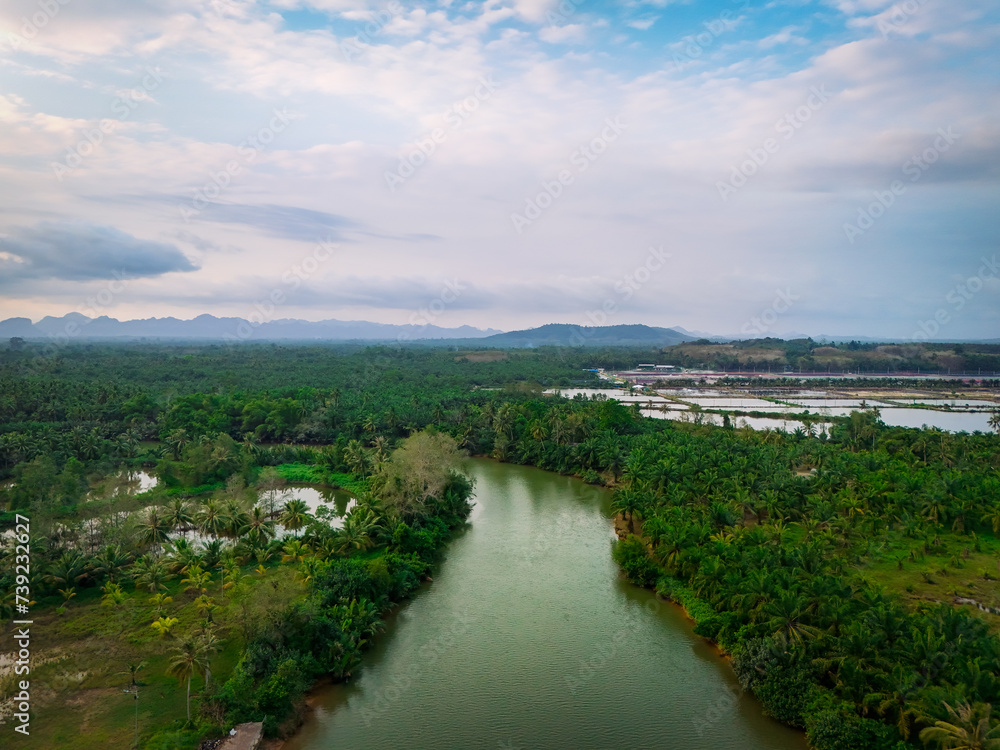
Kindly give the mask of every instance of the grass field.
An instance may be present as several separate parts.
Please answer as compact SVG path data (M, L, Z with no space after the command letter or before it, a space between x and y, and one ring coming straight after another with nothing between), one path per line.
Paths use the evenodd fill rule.
M130 686L129 664L144 664L135 677L139 684L138 715L140 747L178 748L178 737L161 736L153 746L148 743L155 734L181 725L185 718L185 685L166 675L170 651L179 640L203 619L193 603L195 592L185 593L177 577L169 582L167 592L174 600L163 608L162 614L179 620L169 637L159 637L149 624L157 617L147 591L131 592L122 604L113 608L102 606L99 588L82 588L61 616L57 611L57 599L37 603L31 628L33 665L30 677L34 716L29 739L5 727L3 748L73 748L77 750L104 750L133 747L136 713L135 696L123 691ZM246 580L245 590L225 600L218 590L218 575L209 593L221 607L212 615L224 645L211 662L213 682L224 682L237 661L243 644L242 627L268 608L280 606L301 595L304 589L290 566L272 565L262 579L257 573ZM6 668L0 687L4 695L11 695L13 674ZM196 676L192 684L192 697L204 689L204 678ZM3 634L0 651L11 650L10 634Z
M975 600L988 607L1000 609L1000 540L993 537L974 538L954 532L942 532L926 543L923 539L909 538L893 530L884 544L879 543L870 556L870 562L858 567L858 572L867 579L898 595L915 607L921 603L944 602L954 604L957 597ZM1000 631L1000 616L982 611L970 604L963 604L968 611L986 620L995 632Z

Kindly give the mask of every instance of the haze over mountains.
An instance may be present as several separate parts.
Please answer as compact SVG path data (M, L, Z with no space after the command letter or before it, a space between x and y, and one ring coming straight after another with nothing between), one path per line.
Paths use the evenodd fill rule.
M19 337L27 339L49 339L53 337L100 340L134 340L138 339L232 341L319 340L341 341L360 340L371 341L433 339L475 339L499 333L496 329L483 330L469 326L447 328L431 325L392 325L361 321L324 320L316 322L293 319L282 319L256 324L241 318L215 316L204 314L188 321L172 317L122 321L106 316L91 318L79 313L71 313L59 318L48 316L33 324L29 318L11 318L0 322L0 338Z
M484 330L469 326L452 327L380 324L366 321L327 320L315 322L293 319L280 319L259 324L240 318L231 317L221 318L205 314L190 320L183 320L172 317L122 321L105 316L90 318L78 312L59 317L47 317L35 323L23 316L0 321L0 338L20 337L29 340L48 339L136 341L141 340L262 341L368 341L423 342L443 341L509 348L545 346L669 346L696 338L674 329L635 325L588 327L566 324L551 324L523 331L501 332L495 329Z
M61 317L48 316L35 323L25 316L0 320L0 341L17 336L26 340L93 341L183 341L220 342L320 341L339 342L347 341L412 343L481 346L503 348L530 348L542 346L583 346L666 347L701 339L719 342L764 338L768 334L723 336L675 327L657 327L638 324L588 327L570 324L547 324L536 328L505 332L490 328L485 330L467 325L456 327L398 325L361 321L280 319L259 324L237 317L220 317L204 314L190 320L171 317L121 321L107 316L91 318L79 313L70 313ZM817 342L841 343L850 341L887 343L891 340L859 336L829 336L820 334L811 337ZM792 333L776 334L772 337L788 340L809 338L806 334ZM968 340L964 343L1000 343L997 339Z

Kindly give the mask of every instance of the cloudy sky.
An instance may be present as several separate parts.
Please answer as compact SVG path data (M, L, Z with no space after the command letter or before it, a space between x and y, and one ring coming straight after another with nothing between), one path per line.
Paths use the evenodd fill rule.
M941 338L1000 336L1000 52L1000 8L994 0L717 0L490 0L483 2L396 0L5 0L0 13L0 317L60 315L72 311L117 317L221 315L357 319L515 329L549 322L672 325L716 333L790 333L912 337L938 316Z

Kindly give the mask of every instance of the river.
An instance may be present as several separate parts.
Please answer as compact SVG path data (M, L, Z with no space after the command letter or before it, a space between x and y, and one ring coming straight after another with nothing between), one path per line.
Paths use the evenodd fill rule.
M286 750L389 750L444 750L623 749L683 747L687 750L804 750L804 736L763 717L755 699L742 695L730 669L714 648L695 635L680 610L621 580L609 550L614 535L608 516L609 493L577 480L530 468L471 458L467 468L477 483L471 526L456 537L430 583L388 619L387 628L366 655L362 669L350 683L322 688L312 698L316 709L299 733L286 744Z

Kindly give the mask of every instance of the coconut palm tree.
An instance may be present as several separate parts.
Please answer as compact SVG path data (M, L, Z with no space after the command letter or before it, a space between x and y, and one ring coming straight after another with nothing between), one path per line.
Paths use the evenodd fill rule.
M210 499L204 502L195 517L199 530L204 534L217 538L223 534L228 524L229 520L223 511L218 501Z
M351 440L344 449L344 461L353 473L363 477L367 475L368 461L368 457L360 442L356 440Z
M211 573L203 570L198 564L191 564L187 571L186 578L182 579L181 583L186 585L185 591L189 591L193 590L198 591L202 594L206 593L211 581Z
M101 606L108 608L116 608L125 602L127 598L127 594L123 590L121 585L111 582L100 588L105 593L102 597Z
M164 562L150 556L146 555L137 560L130 571L135 581L137 589L142 588L152 594L166 588L165 583L172 577Z
M992 706L986 703L979 703L972 705L964 703L955 708L944 702L950 721L935 721L934 726L923 729L918 737L926 744L935 743L944 750L1000 750L1000 725L991 725L990 716Z
M117 545L106 545L94 558L92 564L92 572L97 577L103 577L111 581L115 581L129 561L131 557Z
M211 656L221 650L224 645L213 629L207 629L199 638L197 644L203 660L204 668L205 682L206 688L210 688L212 679L211 666Z
M88 577L88 566L83 554L76 550L65 551L55 562L50 565L45 579L50 585L72 587Z
M154 605L157 618L161 616L163 608L168 604L173 601L172 597L162 592L155 594L146 601Z
M182 429L178 429L173 432L167 437L165 442L171 453L174 460L179 460L181 452L186 445L191 441L186 430Z
M176 677L179 681L187 683L186 698L187 722L191 723L190 697L192 680L195 674L204 673L206 669L204 652L196 640L188 638L172 651L166 672L169 676Z
M376 531L382 529L375 514L371 509L364 506L357 506L345 517L344 524L338 535L338 552L345 552L351 549L363 550L371 547L374 543L370 536Z
M308 557L311 552L310 548L299 539L295 539L286 543L283 547L282 562L301 562Z
M179 622L178 618L160 616L156 620L151 623L150 627L154 629L159 637L166 638L172 634L171 631Z
M628 524L629 530L635 533L634 516L639 511L642 498L637 491L630 488L620 490L615 492L611 507L612 513L621 514Z
M235 499L229 499L226 503L224 507L223 515L226 521L226 526L223 533L226 537L234 539L239 538L244 532L249 522L249 515L240 502Z
M171 526L166 521L161 511L154 507L148 509L146 513L139 521L139 539L141 544L147 547L153 547L162 545L168 542Z
M194 515L189 505L181 498L173 498L164 509L163 520L174 529L180 528L182 530L191 526L194 524Z
M275 527L265 510L259 506L254 506L247 515L246 521L240 532L253 547L262 546L275 537Z
M297 531L301 529L309 519L308 505L305 501L297 499L292 499L287 502L279 518L279 522L287 529L291 531Z
M201 557L199 553L189 541L183 538L172 541L163 559L171 573L185 573L193 565L201 565Z

